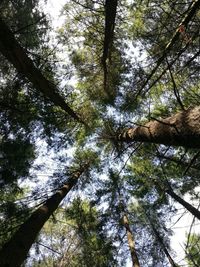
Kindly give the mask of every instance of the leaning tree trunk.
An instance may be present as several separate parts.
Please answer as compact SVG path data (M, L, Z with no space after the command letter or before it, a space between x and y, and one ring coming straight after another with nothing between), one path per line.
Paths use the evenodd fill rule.
M193 206L189 203L183 199L174 192L171 187L169 187L164 191L169 195L175 200L183 206L192 214L198 219L200 220L200 211Z
M133 267L140 267L139 260L137 256L137 255L135 247L135 243L133 234L130 228L130 227L127 215L125 214L124 213L122 220L123 226L125 227L127 236L128 244L131 254L132 261L133 265Z
M199 157L200 151L192 158L193 159L189 162L190 161L185 161L173 156L167 156L163 154L159 153L156 154L156 156L160 159L162 159L176 163L179 166L180 165L186 169L186 171L191 168L192 169L198 171L200 171L200 167L196 164L195 163L196 159Z
M172 116L167 118L158 120L158 119L153 120L145 124L146 125L126 129L119 134L114 138L116 141L129 143L132 142L143 142L161 144L167 145L182 146L188 148L200 148L200 106L196 106L187 110L179 112Z
M61 96L60 96L56 87L52 82L45 78L45 77L41 72L35 65L33 61L28 57L24 49L20 45L12 32L7 26L1 18L0 19L0 51L11 64L15 67L17 71L25 76L32 83L34 87L57 106L61 107L65 111L74 119L77 121L82 122L78 115L73 111Z
M0 267L19 267L23 263L27 256L28 251L34 242L38 234L42 228L45 223L57 208L66 195L77 182L82 173L83 173L84 169L82 169L73 174L73 178L68 179L68 181L51 197L41 206L35 211L32 214L19 228L10 240L3 247L0 252Z
M151 222L150 221L151 226L157 240L161 246L165 254L169 261L169 262L172 267L178 267L178 265L176 264L168 251L168 250L165 245L162 238L161 237L159 233Z
M165 193L169 195L180 204L192 214L198 219L200 220L200 211L193 206L182 198L175 193L172 188L171 185L167 179L164 184L160 183L158 180L154 180L154 182L155 186L159 188L160 190L165 192Z

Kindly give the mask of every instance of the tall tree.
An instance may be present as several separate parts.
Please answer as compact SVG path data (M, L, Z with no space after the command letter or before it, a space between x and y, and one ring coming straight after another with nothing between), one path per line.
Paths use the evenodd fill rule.
M82 200L78 197L73 200L67 207L63 207L57 211L52 219L48 221L41 233L38 241L35 246L35 253L37 253L38 245L40 250L40 256L29 261L34 267L39 266L51 265L55 265L61 267L67 266L72 267L79 266L90 267L91 265L98 266L115 266L116 262L115 258L117 252L115 247L112 243L112 241L104 229L104 225L101 214L88 200Z
M127 215L125 214L124 213L122 220L122 222L126 230L127 236L127 238L131 254L132 261L133 267L140 267L139 260L137 256L137 255L135 247L135 242L133 236L133 234L130 227Z
M13 34L9 29L2 19L0 19L0 26L2 30L0 38L0 50L3 55L14 65L18 72L22 74L26 77L33 83L34 87L40 91L47 97L56 105L60 107L65 111L73 118L77 121L81 122L81 120L77 114L73 111L65 101L59 94L55 86L52 82L45 78L39 69L35 67L34 63L31 60L26 54L24 50L18 43Z
M99 212L86 201L82 201L79 198L74 200L71 207L66 210L66 215L77 227L76 232L79 237L82 249L82 255L80 261L80 265L88 267L92 265L93 266L102 266L100 267L113 266L115 263L115 261L113 253L115 248L112 243L112 239L108 237L106 232L107 231L103 230L104 226L103 221L101 221L101 217Z
M200 260L199 255L200 255L199 250L200 249L199 244L199 235L197 234L191 234L189 237L189 242L187 247L186 256L186 257L188 264L189 267L197 267L199 264Z
M59 31L58 44L53 50L48 33L50 29L38 0L0 1L1 17L0 50L2 63L0 67L0 154L1 170L4 175L1 182L4 193L2 197L3 204L0 208L1 225L9 217L16 215L13 226L21 225L1 252L2 257L9 254L16 255L12 262L12 266L18 265L17 259L23 261L31 245L42 227L62 199L75 184L75 180L69 178L66 189L61 176L57 179L48 179L47 188L61 188L27 219L28 213L24 212L24 217L17 217L18 207L18 197L21 181L28 177L30 168L34 163L41 141L47 143L54 154L60 173L64 174L64 161L69 167L77 156L74 151L93 147L97 153L93 153L89 161L97 161L99 153L101 164L101 176L95 169L78 188L83 196L90 196L93 202L82 210L77 205L73 217L75 221L78 217L79 238L86 241L81 251L85 253L90 252L90 257L81 260L84 265L97 265L90 242L97 250L105 251L101 240L106 240L104 234L108 233L119 250L118 266L125 265L124 256L129 248L134 264L150 267L162 266L168 261L173 265L169 242L170 232L165 226L176 209L170 200L175 199L199 219L199 211L183 199L186 193L194 198L199 184L199 124L200 120L199 95L199 46L200 18L199 11L200 1L164 1L151 0L119 1L67 0L63 10L66 21ZM106 211L98 214L104 222L103 227L96 227L94 212L89 214L88 209L94 202L98 203L97 208ZM139 202L145 202L154 229L138 210L130 211ZM88 157L86 152L80 160L76 170L83 170ZM22 250L16 244L19 240L25 244ZM77 123L84 121L88 127L82 127ZM12 257L2 258L2 265ZM91 218L91 229L88 228L88 218ZM39 193L34 191L34 199L39 197ZM12 185L16 192L11 198ZM69 86L70 79L74 81L73 86ZM111 168L116 177L108 172ZM127 234L129 242L123 237ZM10 232L4 236L10 238ZM119 203L121 195L123 202ZM37 228L34 221L38 221Z
M107 204L109 208L105 214L105 218L107 212L108 220L111 220L109 219L110 213L114 213L112 215L114 220L118 220L115 218L119 218L118 221L118 225L115 226L118 228L118 236L121 236L121 230L123 234L125 233L126 238L127 242L123 240L124 244L128 243L127 244L128 249L131 256L132 264L133 267L140 267L138 252L136 243L135 236L131 222L129 221L128 208L126 202L127 197L124 189L125 187L125 181L123 181L123 177L115 173L111 170L109 170L109 180L104 183L102 183L101 188L96 193L98 202L101 198L105 198L104 201L107 200L108 204Z
M13 236L3 247L0 252L1 258L0 262L2 266L18 266L23 263L27 256L27 254L30 248L44 224L58 207L61 202L72 188L76 185L81 175L85 172L87 173L91 163L86 157L82 161L81 166L79 161L75 161L74 166L71 167L71 172L69 171L68 175L69 177L62 187L38 208L32 214L19 228ZM94 156L94 154L89 154L90 156Z
M170 117L163 119L156 119L145 124L134 128L130 128L126 129L119 134L113 137L112 136L109 138L114 138L120 142L142 142L151 143L162 144L170 146L170 145L179 146L183 146L187 148L199 148L199 134L200 134L198 125L200 121L200 109L197 105L197 107L180 112Z

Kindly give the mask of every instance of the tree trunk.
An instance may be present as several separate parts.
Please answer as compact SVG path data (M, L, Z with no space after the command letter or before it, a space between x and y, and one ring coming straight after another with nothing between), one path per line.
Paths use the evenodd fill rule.
M115 25L115 21L117 9L118 0L106 0L105 5L105 29L104 38L103 53L102 60L106 65L106 61L108 58L108 54L109 56L110 51L109 51L112 45L114 32Z
M161 159L165 159L172 162L176 163L177 165L181 165L181 166L186 168L186 170L189 168L199 171L200 170L200 166L196 164L196 165L194 164L196 159L197 159L197 158L196 154L191 161L186 161L182 160L177 157L173 156L167 156L163 154L157 153L156 156Z
M84 169L81 169L74 174L72 178L68 179L68 181L51 197L40 207L35 211L32 214L19 228L10 240L3 247L0 252L0 267L19 267L23 263L27 256L28 251L34 242L38 234L42 228L45 223L57 208L66 195L77 182L82 173L83 173Z
M151 222L150 222L152 229L155 235L157 240L160 244L162 248L172 267L177 267L179 266L175 263L167 249L164 243L162 238L161 237L159 233Z
M105 26L104 39L103 50L102 61L104 76L104 88L105 92L109 95L108 86L108 69L107 62L109 58L110 55L111 57L111 50L113 42L114 33L115 23L116 14L117 10L117 6L118 0L106 0L105 3Z
M128 218L126 214L124 214L123 217L122 221L124 226L126 230L127 238L129 247L131 254L132 261L133 265L133 267L140 267L139 261L137 255L135 247L135 243L133 234L130 228Z
M0 19L0 51L7 59L17 70L17 71L25 76L32 83L34 87L57 106L61 107L65 111L73 118L77 121L82 122L78 115L71 109L65 101L59 94L56 87L53 83L46 79L39 69L35 66L33 62L27 55L25 51L16 40L14 35L1 18Z
M181 33L180 32L180 27L182 26L186 28L189 23L195 15L199 9L200 5L200 0L194 0L189 6L188 11L187 9L186 14L178 26L171 39L167 44L165 47L163 52L162 55L158 58L156 66L154 67L143 84L141 88L138 92L137 94L138 96L141 92L143 90L154 75L162 63L165 59L167 55L170 51L173 46L178 39ZM148 88L146 91L147 92L153 85L154 84L155 86L155 82L153 82Z
M179 112L172 116L164 119L157 120L151 121L142 126L127 129L118 135L116 139L120 142L143 142L160 144L178 146L182 146L188 148L200 148L200 106L189 109L185 111Z
M169 187L164 191L168 194L175 200L183 206L192 214L198 219L200 220L200 211L190 204L180 197L173 191L171 187Z

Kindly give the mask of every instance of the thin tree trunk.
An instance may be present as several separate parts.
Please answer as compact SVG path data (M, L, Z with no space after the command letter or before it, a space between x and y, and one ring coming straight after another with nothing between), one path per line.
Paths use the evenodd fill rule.
M200 166L193 164L197 157L195 157L195 159L189 162L190 161L185 161L180 159L177 157L171 156L167 156L163 154L157 153L159 154L156 154L157 157L163 159L165 159L172 162L176 163L177 165L181 165L181 166L186 168L187 170L190 166L190 168L198 171L200 170Z
M16 68L18 72L24 75L33 85L40 92L57 106L61 107L65 111L74 119L79 122L82 122L78 115L73 111L61 96L60 96L56 87L53 83L46 79L39 69L35 66L33 62L27 55L24 49L20 45L16 39L14 35L1 18L0 19L0 51L11 64Z
M132 261L133 265L133 267L140 267L139 260L137 256L136 249L135 250L135 245L134 236L130 228L130 227L127 215L125 214L124 213L122 220L123 218L122 222L123 220L123 226L125 227L127 236L128 243L131 254Z
M172 116L167 118L158 120L156 119L149 122L142 126L126 129L119 134L115 139L120 142L127 142L127 143L140 141L139 142L155 143L167 145L182 146L188 148L200 148L200 106L199 106L180 112L179 112Z
M190 204L180 197L173 191L171 187L169 187L164 191L168 194L175 200L183 206L192 214L198 219L200 220L200 211Z
M161 56L158 58L156 66L154 67L143 84L141 88L138 92L137 94L138 96L141 92L143 90L154 75L162 63L165 59L167 55L175 43L178 39L181 33L180 32L180 27L182 26L186 28L189 23L193 18L198 10L199 10L200 4L200 0L194 0L189 6L188 11L187 9L186 14L178 26L172 37L168 43L165 47ZM153 86L151 85L146 91L146 92ZM154 84L155 86L155 83Z
M38 234L42 228L45 223L57 208L66 195L77 182L82 173L83 173L84 169L82 169L73 174L73 178L68 179L68 181L52 196L41 206L35 211L32 214L19 228L10 240L3 247L0 252L0 267L19 267L23 263L27 256L28 252L35 240Z
M106 0L105 3L105 28L104 37L103 52L102 61L104 76L104 88L105 92L109 95L108 86L108 70L107 61L109 57L111 54L111 50L113 42L114 33L115 23L116 14L117 10L117 6L118 0Z
M105 5L105 26L104 41L103 50L102 63L103 61L105 65L107 60L110 52L110 48L112 47L113 38L115 25L115 21L117 8L118 0L106 0Z
M167 249L164 243L162 238L161 237L159 233L156 229L152 223L151 222L151 226L154 233L158 242L159 242L165 254L168 259L170 264L171 264L172 267L177 267L179 266L175 263Z

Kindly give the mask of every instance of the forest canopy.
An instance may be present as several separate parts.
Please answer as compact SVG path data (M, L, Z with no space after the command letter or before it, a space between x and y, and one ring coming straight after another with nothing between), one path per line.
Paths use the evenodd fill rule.
M1 0L0 5L0 199L0 266L5 267L31 266L108 267L126 266L141 267L198 267L200 263L200 234L193 229L200 221L199 201L200 139L200 0L181 1L135 0L66 0L61 10L62 24L55 28L52 23L53 18L46 12L49 0ZM186 223L185 233L184 254L180 256L171 244L175 224L186 214L192 219Z

